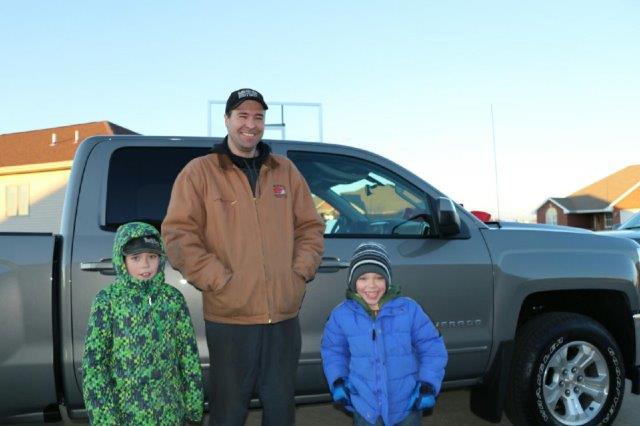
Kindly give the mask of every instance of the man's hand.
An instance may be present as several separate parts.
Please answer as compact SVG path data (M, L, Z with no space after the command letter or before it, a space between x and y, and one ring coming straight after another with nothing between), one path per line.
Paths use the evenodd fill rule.
M416 410L420 411L432 409L435 405L436 401L435 390L430 384L422 382L417 382L413 392L410 398L409 403L408 410Z
M343 378L339 378L334 382L333 386L332 395L333 399L336 403L344 405L346 407L352 406L348 384L348 379Z

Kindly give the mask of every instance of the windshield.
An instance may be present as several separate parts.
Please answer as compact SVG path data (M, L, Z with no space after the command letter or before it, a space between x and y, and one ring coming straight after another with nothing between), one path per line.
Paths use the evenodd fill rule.
M626 221L622 223L619 229L635 229L640 228L640 212L637 212Z

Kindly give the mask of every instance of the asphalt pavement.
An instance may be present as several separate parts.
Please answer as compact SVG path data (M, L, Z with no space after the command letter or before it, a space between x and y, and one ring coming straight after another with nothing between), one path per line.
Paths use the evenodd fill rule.
M423 418L422 425L457 426L485 426L493 424L482 420L473 415L469 408L469 390L457 390L444 392L440 397L434 414ZM308 426L348 426L353 424L350 417L330 404L307 404L297 406L297 425ZM619 415L614 423L615 426L638 426L640 422L640 396L631 394L630 389L631 384L628 380L621 410ZM261 426L261 409L252 409L246 422L246 426ZM52 424L61 426L88 425L88 421L76 421L65 418L63 422L57 422ZM508 425L512 424L505 417L499 425ZM24 424L20 426L40 426L39 422ZM207 424L205 419L203 425Z

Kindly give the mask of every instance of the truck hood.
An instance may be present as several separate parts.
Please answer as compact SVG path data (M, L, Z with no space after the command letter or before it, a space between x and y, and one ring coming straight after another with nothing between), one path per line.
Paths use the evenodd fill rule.
M596 233L599 235L605 235L617 237L628 238L640 243L640 230L612 230L610 231L600 231Z
M593 234L593 231L581 228L560 225L538 224L529 223L511 222L502 221L498 222L487 223L491 229L511 230L530 230L535 231L558 232L564 232Z
M636 242L627 238L614 237L576 227L513 223L501 223L499 228L481 230L495 267L496 288L511 288L513 292L524 294L561 289L583 289L591 287L595 289L612 288L632 294L630 288L633 287L634 303L637 303L637 265L640 248Z

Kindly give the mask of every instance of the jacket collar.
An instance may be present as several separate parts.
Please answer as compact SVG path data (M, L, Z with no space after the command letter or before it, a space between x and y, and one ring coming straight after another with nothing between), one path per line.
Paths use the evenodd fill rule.
M401 296L401 286L391 285L387 291L379 301L379 308L378 317L387 315L388 309L383 308L388 305L390 308L394 308L392 302ZM360 306L369 317L375 319L373 312L369 306L360 295L349 289L347 291L347 299Z
M230 157L231 152L228 143L228 136L225 136L222 142L215 144L211 150L211 153L219 154L218 157L220 167L225 171L233 167L233 163ZM276 169L279 165L271 153L271 147L262 141L257 144L257 148L259 152L259 156L264 157L263 163L267 168Z

